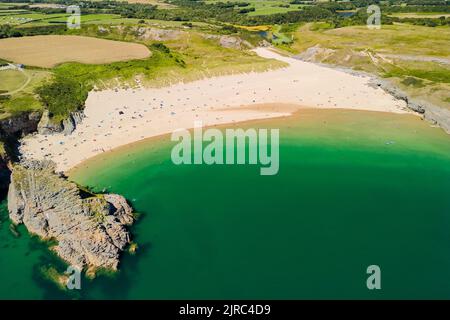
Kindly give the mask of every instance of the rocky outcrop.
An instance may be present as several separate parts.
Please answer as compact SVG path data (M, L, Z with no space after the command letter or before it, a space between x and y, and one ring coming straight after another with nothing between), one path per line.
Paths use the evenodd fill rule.
M0 133L4 138L13 136L18 137L22 137L28 134L36 131L39 120L41 116L40 112L27 112L22 114L10 117L0 120Z
M212 39L217 40L220 45L225 48L237 49L240 50L249 49L253 48L252 44L251 44L247 41L240 38L236 36L224 35L220 36L220 35L207 34L203 34L203 38L211 40Z
M80 111L71 112L67 119L65 119L59 122L55 122L51 120L49 116L49 111L45 110L37 126L38 133L46 135L46 134L63 133L67 135L71 134L75 129L77 125L81 122L84 117L84 112Z
M439 125L442 128L448 133L450 133L450 110L438 107L428 102L411 98L403 91L397 87L392 84L388 81L376 78L371 79L371 85L375 87L379 87L396 98L405 101L407 104L408 108L419 113L423 114L424 119L425 119L433 124Z
M117 269L120 254L130 242L130 235L125 226L133 223L133 216L132 209L121 195L110 195L94 194L81 190L76 184L69 181L64 177L55 173L55 166L53 162L47 161L30 161L14 165L12 169L11 182L8 194L8 207L11 220L16 224L24 224L30 232L37 235L43 239L53 239L58 242L52 249L62 258L72 265L82 268L86 267L95 269L100 268Z
M8 165L10 161L9 155L8 154L6 150L6 146L4 142L0 140L0 199L3 199L4 196L8 187L10 180L10 171Z
M186 32L178 30L166 29L162 29L150 27L137 27L133 29L135 33L138 38L146 40L158 41L162 41L175 40L180 38L186 34Z
M66 136L70 134L75 130L77 125L81 123L83 118L84 118L84 113L81 111L75 111L77 112L72 112L67 119L63 120L62 123L63 132Z
M10 171L8 166L12 159L13 151L18 139L30 133L35 131L41 115L39 112L27 112L0 120L0 200L4 199L10 180Z
M221 36L219 40L219 44L223 47L227 48L240 49L248 49L253 47L250 43L238 37L224 35L222 36Z
M331 49L325 48L320 47L320 45L316 45L307 49L301 53L295 56L294 58L304 61L311 62L320 62L324 60L328 57L334 54L335 50Z

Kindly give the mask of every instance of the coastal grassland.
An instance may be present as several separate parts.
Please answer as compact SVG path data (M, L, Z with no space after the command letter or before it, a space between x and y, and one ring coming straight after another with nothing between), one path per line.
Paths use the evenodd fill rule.
M448 100L450 89L450 48L449 44L450 34L450 26L430 27L402 24L384 25L378 30L370 30L365 26L354 26L334 29L329 23L319 22L302 25L291 33L294 37L293 43L279 45L279 47L294 54L300 54L301 58L310 61L342 66L375 74L389 79L412 96L432 102L441 107L450 108Z
M55 74L69 77L78 81L86 87L101 89L117 87L136 87L140 85L151 86L162 86L182 81L193 81L204 77L255 71L262 71L283 66L282 63L263 59L251 52L220 47L215 39L205 39L201 35L193 33L178 39L167 41L163 44L159 42L148 41L152 56L146 59L117 62L109 64L89 65L78 63L69 63L63 64L53 69Z
M265 71L283 66L285 65L279 61L263 59L252 52L223 47L218 44L219 39L213 38L205 38L202 34L191 33L189 37L184 37L177 40L167 41L166 45L170 48L180 53L188 67L184 72L184 81L190 81L205 77L217 76L236 73L255 72Z
M107 39L135 42L139 42L151 47L152 53L155 49L158 55L153 58L112 64L108 66L103 65L89 66L78 64L65 64L55 69L55 71L62 70L77 77L82 76L82 82L95 82L96 87L100 88L124 85L133 87L137 85L134 75L139 77L139 83L151 86L161 86L176 82L197 80L204 77L256 71L263 71L280 67L285 65L278 61L264 59L249 51L231 48L225 48L220 45L221 29L207 24L196 24L189 28L180 23L164 23L160 21L133 26L108 27L104 26L88 26L76 32L81 35L101 37ZM252 41L250 34L246 40Z
M148 57L150 53L146 47L139 44L105 40L87 37L56 35L47 35L43 36L39 36L15 38L4 39L0 40L0 57L9 60L19 63L41 67L48 68L64 62L73 61L77 61L85 63L103 63L126 60L144 58Z
M4 91L8 92L13 91L18 89L26 83L28 78L27 77L23 72L13 69L9 69L5 70L0 70L0 92Z
M358 51L369 49L382 53L409 54L415 54L445 57L450 56L450 47L447 40L450 39L450 28L445 26L432 28L420 26L402 24L388 25L382 25L382 29L369 29L365 26L354 26L334 29L328 24L319 22L301 26L294 34L295 41L290 47L298 53L314 45L319 44L324 47L334 49L352 49Z
M36 88L51 77L51 72L42 69L34 68L27 68L22 71L10 70L4 70L0 71L0 80L2 77L2 73L6 71L15 71L10 73L8 77L14 76L18 78L10 81L15 83L22 82L24 75L28 80L17 89L12 87L13 91L4 90L0 96L0 119L6 118L15 115L28 111L38 111L42 110L42 105L39 101L35 92Z

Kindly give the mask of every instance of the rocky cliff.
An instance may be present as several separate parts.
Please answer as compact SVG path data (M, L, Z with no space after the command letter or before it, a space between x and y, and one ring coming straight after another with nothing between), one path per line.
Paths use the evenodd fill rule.
M0 120L0 136L3 136L4 138L14 136L18 138L28 134L36 131L38 123L41 117L41 112L27 112L14 116L13 116Z
M75 129L77 125L81 122L84 117L84 113L81 111L72 112L67 118L59 122L52 122L49 116L49 111L45 110L37 126L38 133L43 134L50 134L62 132L66 135L71 134Z
M438 125L442 128L448 133L450 133L450 109L441 108L432 104L429 102L413 99L400 89L395 86L388 81L376 78L373 78L371 84L371 85L379 87L396 98L405 101L407 104L408 108L419 113L423 114L424 119L432 123Z
M0 200L3 199L3 198L8 187L9 183L10 169L9 171L8 165L9 161L10 161L8 153L6 151L6 146L4 142L0 140Z
M13 160L14 152L13 151L18 139L32 132L36 131L39 120L42 115L38 112L31 112L25 113L11 117L5 118L0 120L0 200L2 200L8 188L10 180L10 171L8 165Z
M126 226L133 223L133 214L131 208L122 196L110 194L94 194L81 190L76 184L69 181L64 177L55 173L54 163L47 161L30 161L12 166L11 182L8 194L8 207L11 220L16 224L24 224L30 232L44 239L53 239L58 242L52 249L62 258L73 266L93 268L106 268L116 270L118 266L120 254L130 242L130 236Z

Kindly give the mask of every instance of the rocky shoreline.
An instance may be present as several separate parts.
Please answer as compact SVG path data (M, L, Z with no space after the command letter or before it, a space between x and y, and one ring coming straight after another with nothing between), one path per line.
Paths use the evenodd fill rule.
M430 122L431 124L440 126L445 131L450 134L450 110L438 107L428 102L411 98L403 91L398 88L388 81L383 79L373 78L371 82L373 86L377 86L379 87L396 98L405 101L409 109L410 109L423 115L424 119Z
M9 216L14 225L24 224L29 232L45 240L56 240L57 244L51 247L57 255L71 265L89 271L92 276L98 268L113 270L117 270L121 254L131 242L131 237L127 227L134 222L134 213L124 197L114 194L94 194L67 180L65 176L55 172L55 165L50 161L20 161L21 156L16 148L20 138L36 132L44 132L48 134L59 132L70 134L85 116L81 110L73 113L65 120L57 124L51 124L47 113L31 112L0 120L0 137L2 149L0 153L0 194L2 198L7 194Z
M362 71L357 71L350 68L332 64L317 62L308 58L309 57L300 55L291 56L299 60L342 71L354 75L368 77L370 78L370 85L373 87L379 87L395 98L406 102L408 108L413 111L423 115L423 118L433 125L437 125L443 129L446 133L450 134L450 110L436 106L429 102L412 98L405 92L386 79L382 79L373 74Z
M50 161L31 161L12 164L11 182L8 193L8 208L10 218L14 224L24 224L30 233L34 234L45 240L56 240L57 244L50 248L60 257L74 267L93 270L100 268L117 270L121 252L132 242L127 227L134 222L133 210L122 196L114 194L95 194L83 189L60 174L55 173L55 165Z

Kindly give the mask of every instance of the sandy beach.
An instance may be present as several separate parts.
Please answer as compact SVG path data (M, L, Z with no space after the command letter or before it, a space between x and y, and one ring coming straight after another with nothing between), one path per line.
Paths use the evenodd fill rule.
M284 68L265 72L233 75L205 79L188 83L181 83L162 88L119 89L90 92L86 104L84 120L71 135L66 136L62 134L46 135L35 134L24 138L21 142L20 150L23 157L29 159L50 159L56 162L58 171L67 171L87 159L101 153L129 143L170 132L182 128L192 128L195 121L202 121L203 125L207 126L274 117L287 116L302 106L318 108L338 108L403 113L409 112L404 101L396 100L381 89L368 86L369 78L350 74L345 72L282 56L266 48L259 48L254 50L259 56L286 61L290 65Z

